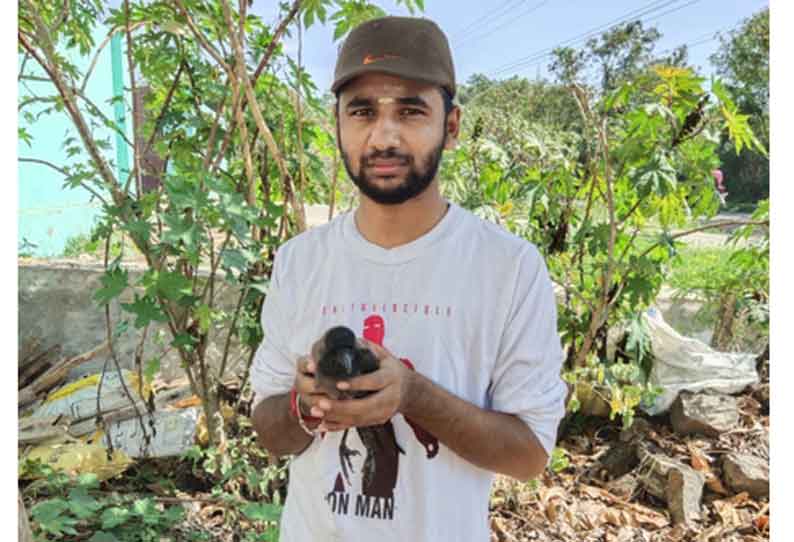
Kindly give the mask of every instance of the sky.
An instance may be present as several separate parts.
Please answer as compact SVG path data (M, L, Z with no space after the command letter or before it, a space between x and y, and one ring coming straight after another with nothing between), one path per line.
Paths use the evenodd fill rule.
M464 0L425 0L425 16L438 23L450 41L458 83L464 83L472 74L483 73L492 78L508 78L515 75L531 78L548 76L549 56L542 56L557 45L581 46L589 33L599 34L617 22L639 17L646 25L655 25L662 35L656 51L671 49L685 43L691 44L689 51L690 63L701 68L701 74L710 75L713 70L708 59L719 47L719 40L714 39L717 32L729 30L753 14L768 6L768 0L497 0L487 2ZM303 33L302 61L322 93L330 88L339 42L333 43L333 25L315 24ZM250 11L262 16L267 23L276 23L278 13L273 2L254 0ZM409 15L408 10L394 1L377 0L373 2L392 15ZM285 41L288 54L297 55L297 31Z

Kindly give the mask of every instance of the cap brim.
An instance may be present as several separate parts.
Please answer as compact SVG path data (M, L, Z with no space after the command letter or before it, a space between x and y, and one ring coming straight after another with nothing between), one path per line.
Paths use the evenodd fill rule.
M377 66L363 65L349 72L334 82L331 88L332 93L337 94L340 88L354 79L362 75L369 73L382 73L420 82L431 85L444 86L437 81L430 80L409 72L399 67L381 64Z

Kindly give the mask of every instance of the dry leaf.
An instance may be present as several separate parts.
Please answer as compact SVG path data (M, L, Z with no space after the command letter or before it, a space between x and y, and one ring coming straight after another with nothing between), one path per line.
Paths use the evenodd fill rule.
M729 495L730 493L724 486L719 478L711 473L711 477L707 475L706 486L712 491L719 494L724 495Z
M706 478L705 482L707 487L716 493L723 495L730 495L729 491L725 489L720 479L713 472L710 465L711 459L704 453L690 442L687 445L691 458L690 462L692 467L696 470L702 472Z
M175 408L180 409L201 405L201 399L195 395L190 396L190 397L173 402L171 406Z
M769 525L769 515L764 515L756 517L753 521L753 524L758 530L763 531L767 530Z
M691 466L696 470L709 474L711 473L710 460L702 451L695 447L692 443L688 443L687 445L691 458Z
M602 513L605 507L592 502L584 501L577 504L577 517L579 517L580 523L584 529L591 530L600 526L603 522L601 519Z
M718 500L713 502L714 507L721 519L723 524L727 527L735 528L741 526L741 519L734 505L728 500Z

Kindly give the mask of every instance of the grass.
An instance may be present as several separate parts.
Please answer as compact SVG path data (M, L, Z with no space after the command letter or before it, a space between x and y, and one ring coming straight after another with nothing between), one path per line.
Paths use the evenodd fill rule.
M667 283L673 288L683 293L696 292L714 292L724 289L724 285L732 280L735 276L732 265L729 261L733 251L726 247L683 247L671 261L671 268Z

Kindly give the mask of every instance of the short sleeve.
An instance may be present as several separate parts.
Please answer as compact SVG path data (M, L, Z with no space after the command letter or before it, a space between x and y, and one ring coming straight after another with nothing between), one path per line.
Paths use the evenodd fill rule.
M491 406L494 410L516 415L530 427L550 457L556 441L558 426L565 412L565 398L567 394L567 387L561 377L563 354L557 327L557 312L553 287L543 258L534 246L530 246L519 262L519 270L512 303L500 344L499 351L489 389Z
M250 379L254 394L253 405L256 406L261 400L274 395L288 392L293 387L296 371L295 360L291 359L286 343L288 338L289 316L285 299L284 271L281 258L277 252L269 286L261 312L261 324L263 332L263 339L256 351L252 362Z

